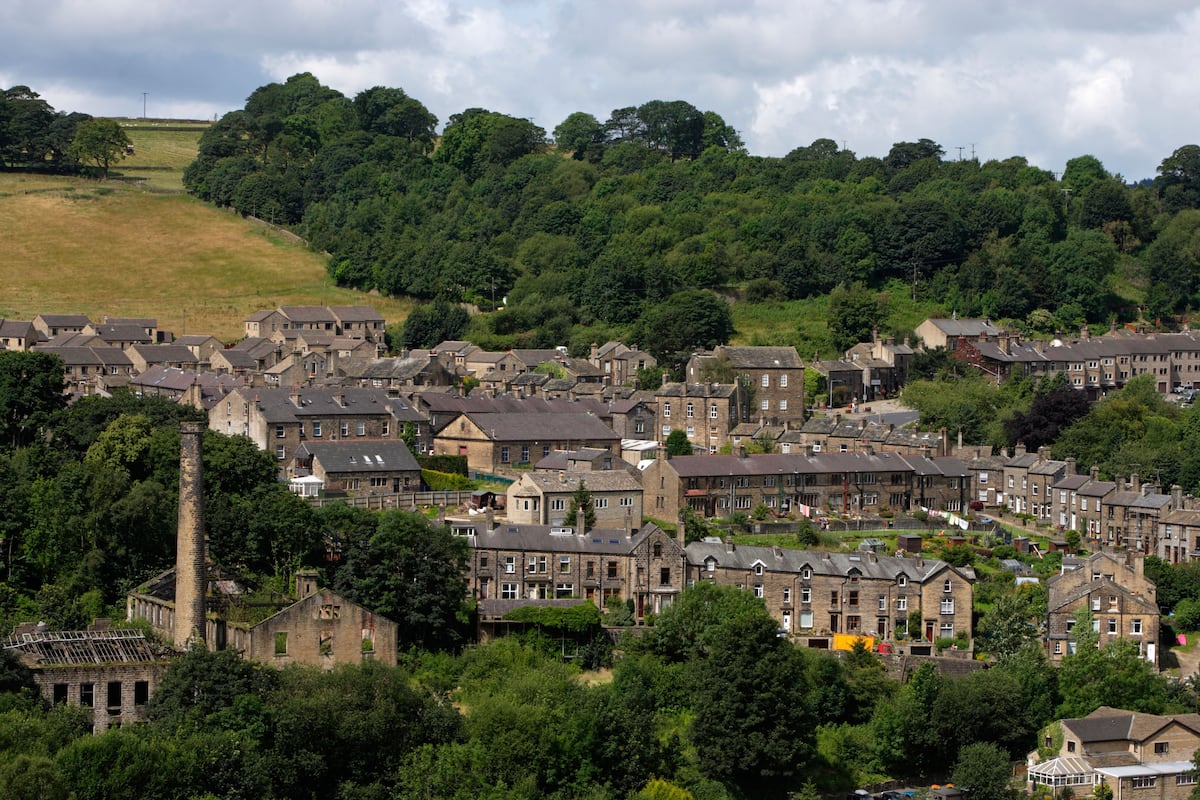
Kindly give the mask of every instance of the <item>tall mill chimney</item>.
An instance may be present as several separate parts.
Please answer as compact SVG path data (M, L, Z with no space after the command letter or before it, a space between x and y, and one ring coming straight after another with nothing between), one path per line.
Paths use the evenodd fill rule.
M193 643L203 644L205 637L205 597L207 585L205 567L205 536L203 494L202 449L203 423L187 422L181 424L181 438L174 624L173 631L175 648L186 649Z

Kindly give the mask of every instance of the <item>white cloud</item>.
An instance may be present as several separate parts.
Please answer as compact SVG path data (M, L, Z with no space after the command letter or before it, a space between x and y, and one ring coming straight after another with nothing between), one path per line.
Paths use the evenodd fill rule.
M1130 178L1154 175L1154 167L1178 146L1198 140L1200 93L1193 78L1199 64L1200 10L1181 0L1079 0L933 3L928 0L611 0L194 0L6 0L0 9L0 84L28 84L59 109L118 115L140 112L143 90L150 93L151 114L209 116L239 107L255 88L303 70L348 95L374 85L401 86L442 118L476 105L534 119L549 130L574 110L588 111L603 119L612 109L656 99L684 99L719 114L740 130L754 154L780 155L822 136L844 141L860 155L884 155L894 141L932 137L953 157L973 144L982 159L1020 154L1057 171L1072 157L1089 152Z

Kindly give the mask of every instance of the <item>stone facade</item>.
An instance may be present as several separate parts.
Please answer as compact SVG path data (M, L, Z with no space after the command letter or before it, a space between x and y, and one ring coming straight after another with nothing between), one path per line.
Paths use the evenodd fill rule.
M962 633L972 637L973 575L934 559L879 556L872 552L852 554L741 546L708 539L687 545L688 584L705 580L748 590L762 598L784 632L811 637L851 632L890 640L899 633L915 639L953 638ZM920 630L910 630L914 612L919 612Z
M1156 599L1156 586L1144 575L1144 557L1140 555L1099 552L1088 557L1074 569L1068 569L1046 580L1048 603L1046 648L1049 659L1056 664L1075 649L1075 637L1072 632L1077 613L1085 610L1092 615L1093 630L1097 633L1101 648L1111 641L1126 640L1136 643L1142 658L1156 665L1159 653L1159 611Z
M686 558L682 545L674 538L651 523L635 530L607 528L561 527L499 524L476 521L449 523L456 534L467 536L471 547L470 592L480 602L481 616L498 616L521 600L587 600L604 609L607 603L633 601L637 619L660 612L672 603L685 586Z

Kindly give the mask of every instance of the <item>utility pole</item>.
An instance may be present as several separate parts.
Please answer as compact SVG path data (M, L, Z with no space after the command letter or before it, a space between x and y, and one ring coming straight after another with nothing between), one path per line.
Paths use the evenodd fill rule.
M143 120L147 119L147 102L148 92L143 92Z
M958 151L958 161L962 162L962 156L964 148L964 146L957 146L956 148Z

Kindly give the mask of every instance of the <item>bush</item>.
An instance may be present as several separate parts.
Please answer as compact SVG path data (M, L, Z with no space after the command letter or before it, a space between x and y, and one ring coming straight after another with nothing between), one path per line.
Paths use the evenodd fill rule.
M1195 631L1200 630L1200 601L1188 597L1179 601L1174 608L1173 626L1182 631Z

